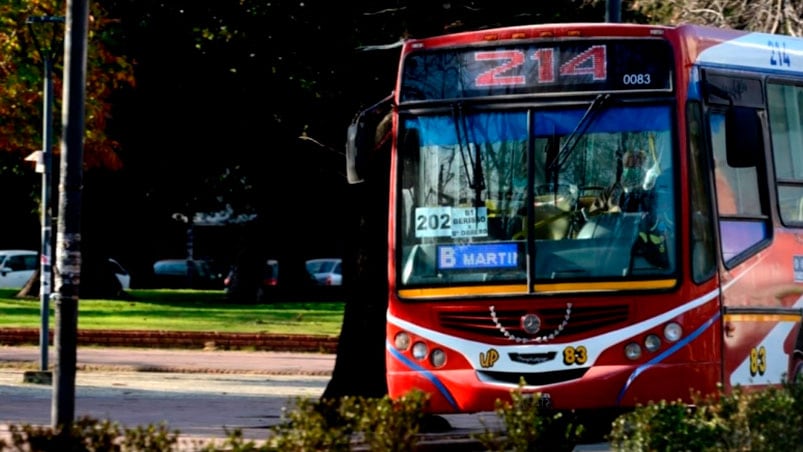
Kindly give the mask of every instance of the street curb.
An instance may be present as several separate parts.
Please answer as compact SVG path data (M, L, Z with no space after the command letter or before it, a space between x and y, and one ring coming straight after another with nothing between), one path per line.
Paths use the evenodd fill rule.
M79 363L75 365L77 371L90 372L141 372L171 374L203 374L226 375L251 375L284 376L332 377L332 370L279 369L275 370L270 369L262 370L224 369L217 367L198 367L151 365L134 365L91 363ZM42 372L36 370L40 364L29 361L12 361L0 360L0 369L21 369L26 371L23 378L36 379L36 375L29 378L28 373L36 374ZM46 381L41 382L36 381L25 381L25 383L42 384L51 385Z
M77 345L82 346L117 347L158 348L208 350L243 350L301 352L335 354L337 348L338 336L289 335L254 333L183 332L177 331L116 330L78 330ZM14 346L21 345L39 345L39 330L32 328L0 328L0 345ZM53 334L51 330L49 343L53 344Z

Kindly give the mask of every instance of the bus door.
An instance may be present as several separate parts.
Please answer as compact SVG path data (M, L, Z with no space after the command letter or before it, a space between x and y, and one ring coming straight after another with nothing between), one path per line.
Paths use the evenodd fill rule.
M794 278L795 254L803 254L801 243L795 243L789 231L778 228L772 217L771 200L774 195L769 154L772 150L770 145L765 97L762 78L711 71L704 71L707 111L707 121L712 157L719 243L721 297L723 308L723 363L725 387L760 388L781 382L788 376L792 363L800 322L801 297L803 285Z

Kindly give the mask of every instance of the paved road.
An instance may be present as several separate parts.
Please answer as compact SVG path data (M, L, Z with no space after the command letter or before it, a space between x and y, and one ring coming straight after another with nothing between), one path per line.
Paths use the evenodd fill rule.
M335 356L326 354L223 351L156 350L116 348L112 349L79 347L77 354L75 417L89 416L93 418L112 420L125 427L165 424L172 431L178 430L181 434L181 450L193 450L200 441L220 440L228 436L227 430L240 429L247 440L265 440L271 427L280 423L282 409L293 406L298 397L319 398L330 378ZM0 347L0 437L7 435L9 425L51 425L52 386L23 382L25 372L38 370L39 348L32 346ZM501 423L494 413L445 416L454 429L441 436L431 435L431 441L462 436L488 428L501 429ZM589 451L609 450L603 445L584 445L575 449Z
M330 378L336 357L326 354L257 352L79 348L77 354L75 417L89 416L98 419L108 419L127 427L164 424L181 433L183 447L191 449L187 442L227 437L226 429L241 429L246 439L259 440L266 438L271 427L280 423L282 408L293 406L297 397L319 398ZM0 347L0 435L8 432L8 425L50 425L53 399L51 385L24 383L25 372L39 370L39 347ZM488 421L477 415L451 416L449 420L454 428L450 435L467 435L485 421L496 428L500 425L495 415L487 413ZM54 363L55 357L51 356L49 362Z
M125 427L165 424L172 431L179 430L185 450L188 442L227 437L226 429L240 428L247 439L258 440L266 438L269 427L279 423L282 406L290 406L295 397L319 397L329 380L334 363L334 355L227 351L204 351L79 347L77 351L75 418L86 416L114 421ZM0 347L0 434L8 432L8 425L51 425L53 392L50 385L24 383L25 371L39 370L40 351L37 346ZM48 362L56 363L52 351Z

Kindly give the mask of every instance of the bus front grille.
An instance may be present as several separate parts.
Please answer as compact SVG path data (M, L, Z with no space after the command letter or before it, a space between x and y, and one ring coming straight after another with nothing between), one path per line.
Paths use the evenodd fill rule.
M521 342L542 342L560 337L565 338L580 335L587 335L597 331L604 331L619 326L627 321L629 312L627 305L615 305L536 309L531 310L494 308L487 310L443 310L438 313L439 324L444 328L463 335L469 335L479 340L496 339L506 339ZM522 326L522 318L528 314L535 314L540 318L541 324L539 331L534 334L526 333Z
M578 368L574 369L548 372L534 373L523 373L490 371L477 371L477 375L481 381L495 383L519 384L523 378L525 386L539 386L564 382L581 378L586 372L588 368Z

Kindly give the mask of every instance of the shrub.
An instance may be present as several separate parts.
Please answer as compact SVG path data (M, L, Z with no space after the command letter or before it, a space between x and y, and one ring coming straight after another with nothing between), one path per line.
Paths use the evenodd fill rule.
M11 438L11 443L0 442L2 450L53 452L132 451L170 451L178 441L178 431L169 432L164 425L141 427L133 429L123 429L116 423L106 420L102 421L89 417L80 417L66 429L60 426L55 428L26 425L20 426L10 425L9 430Z
M274 428L263 450L310 450L345 451L360 445L372 451L403 451L412 450L419 431L424 407L429 397L422 392L414 391L397 400L392 400L386 396L381 398L347 397L314 401L302 398L296 399L293 409L285 408L283 414L284 422Z
M170 451L178 443L179 430L169 431L165 423L156 425L139 426L125 429L122 440L123 450L138 451Z
M504 432L500 432L486 427L483 433L473 435L481 444L489 450L506 451L525 451L546 450L557 451L574 449L576 443L583 431L583 427L575 424L568 413L554 412L541 406L539 393L531 394L523 393L523 381L518 388L511 392L511 398L510 402L497 400L495 413L503 420Z
M302 451L314 451L318 450L337 451L349 451L350 438L353 428L352 412L339 413L337 404L335 400L327 400L315 401L304 398L297 398L293 408L284 407L282 417L284 421L272 429L272 434L265 446L265 450Z
M614 421L609 439L613 449L633 451L644 450L668 451L675 450L693 450L697 451L714 450L721 450L719 440L727 429L721 418L706 405L692 407L680 401L660 401L636 408L633 412L621 416Z
M747 393L740 387L736 387L726 394L722 389L716 394L703 398L698 395L693 396L694 405L690 406L680 401L666 402L652 402L620 417L614 421L610 436L611 447L615 450L640 451L664 451L683 450L706 451L803 451L803 381Z
M414 391L397 400L392 400L388 397L377 399L366 399L356 400L357 406L362 405L363 409L353 410L361 414L357 423L357 430L362 436L364 442L371 451L380 451L399 452L412 450L419 432L424 408L428 398L423 392Z

